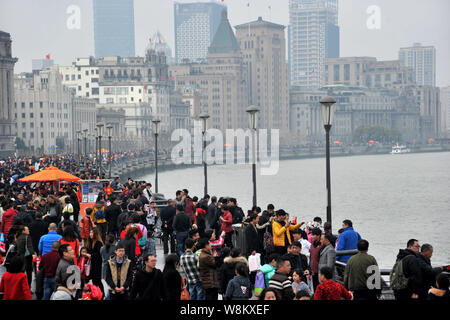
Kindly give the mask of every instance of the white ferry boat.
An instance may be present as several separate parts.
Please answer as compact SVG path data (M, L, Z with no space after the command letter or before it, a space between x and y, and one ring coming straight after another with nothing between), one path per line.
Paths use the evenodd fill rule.
M398 145L398 144L392 147L391 155L392 154L399 154L410 153L411 151L410 149L403 145Z

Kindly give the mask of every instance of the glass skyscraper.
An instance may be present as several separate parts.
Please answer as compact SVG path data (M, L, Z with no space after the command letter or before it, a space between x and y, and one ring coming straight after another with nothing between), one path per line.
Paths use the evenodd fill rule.
M290 76L291 85L306 89L315 89L321 87L324 68L324 63L326 58L335 58L339 57L339 37L338 14L338 0L289 0L289 14L290 18L289 31L289 54Z
M98 58L105 56L135 57L135 38L134 15L134 0L93 0L94 26L95 56Z
M221 21L222 11L226 10L226 6L218 3L179 3L175 2L174 7L175 37L175 59L177 63L181 63L184 59L188 59L192 62L205 59L207 55L209 47L218 28Z

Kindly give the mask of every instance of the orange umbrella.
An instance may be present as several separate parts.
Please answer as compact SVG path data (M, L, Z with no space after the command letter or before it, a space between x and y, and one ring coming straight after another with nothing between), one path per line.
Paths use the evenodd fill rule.
M77 181L81 180L81 179L64 171L52 166L51 167L36 173L28 176L18 180L22 182L43 181Z
M369 143L375 143L375 141L374 140L370 140Z
M103 147L100 151L102 152L100 153L109 153L109 150L108 150L104 148ZM98 149L97 152L99 151Z
M340 144L341 142L337 140L338 141L334 141L334 144Z

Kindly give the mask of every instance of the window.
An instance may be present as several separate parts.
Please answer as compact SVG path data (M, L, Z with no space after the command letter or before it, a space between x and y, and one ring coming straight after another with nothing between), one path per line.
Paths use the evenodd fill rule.
M43 113L40 113L40 118L43 118Z
M78 74L78 79L81 79L81 74Z
M350 66L349 64L345 64L344 67L344 81L349 81L350 79Z
M22 119L25 119L25 113L22 113Z
M75 75L73 75L75 74L71 75L71 80L74 81L75 79Z
M22 109L23 108L25 108L25 103L23 101L21 104Z
M34 113L30 113L30 118L34 118Z
M339 81L340 76L339 73L340 66L338 65L334 65L334 81Z
M42 110L43 106L43 102L40 102L40 107Z
M65 80L68 81L69 81L70 78L69 75L65 75Z

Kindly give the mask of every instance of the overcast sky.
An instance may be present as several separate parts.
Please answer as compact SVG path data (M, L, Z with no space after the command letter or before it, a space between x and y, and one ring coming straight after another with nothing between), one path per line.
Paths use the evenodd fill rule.
M373 56L383 60L398 59L398 48L409 46L416 42L437 47L437 86L450 86L450 20L447 16L450 12L450 0L339 0L340 56ZM11 33L13 40L13 55L19 58L15 72L31 71L31 59L36 58L44 58L49 52L57 64L70 65L74 58L94 55L92 0L0 0L0 30ZM136 55L143 56L148 42L156 30L160 31L174 50L174 29L173 8L174 0L135 0L135 21ZM289 0L224 0L232 26L254 20L261 16L266 20L286 25L289 23ZM381 29L368 29L366 22L371 14L365 13L370 5L379 6L381 15ZM72 5L80 7L80 29L67 29L67 21L70 15L66 13L67 8ZM196 2L187 0L179 0L178 2Z

